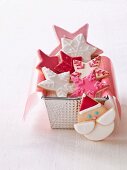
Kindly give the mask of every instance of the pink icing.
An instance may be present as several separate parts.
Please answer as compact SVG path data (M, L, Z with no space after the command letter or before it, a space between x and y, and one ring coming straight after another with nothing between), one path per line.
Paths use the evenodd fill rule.
M95 71L94 71L89 75L87 76L82 79L81 79L77 76L72 76L71 78L74 83L76 87L74 91L71 96L72 97L78 97L83 95L83 93L85 93L89 96L92 97L96 97L96 93L98 93L98 92L103 90L109 87L110 86L106 83L104 83L101 81L96 80L95 73Z

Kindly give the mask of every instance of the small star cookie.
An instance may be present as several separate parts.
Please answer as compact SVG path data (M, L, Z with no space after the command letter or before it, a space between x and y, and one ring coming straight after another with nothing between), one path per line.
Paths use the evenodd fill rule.
M61 39L62 47L62 51L70 56L76 57L77 56L82 56L85 63L86 62L87 62L91 60L91 56L97 49L97 48L87 43L83 35L84 34L80 34L78 35L72 40L67 38L63 38Z
M76 61L82 61L82 57L71 57L64 53L65 52L60 51L61 61L62 59L61 63L60 63L54 68L57 72L61 73L65 72L70 71L70 73L73 73L74 71L73 63L74 59Z
M70 74L69 72L65 72L60 74L57 74L48 68L44 67L43 66L42 71L43 73L46 79L46 80L43 81L38 84L38 86L47 90L51 91L55 91L57 96L60 97L67 97L68 93L72 93L74 89L74 85L69 82L70 80Z
M84 77L89 75L94 69L95 71L97 80L98 79L103 78L109 75L109 72L106 71L100 68L99 68L101 61L101 56L98 56L88 62L87 63L81 62L83 61L74 60L73 63L75 71L76 72L80 74L80 78L84 78ZM72 73L72 75L75 75L75 73Z

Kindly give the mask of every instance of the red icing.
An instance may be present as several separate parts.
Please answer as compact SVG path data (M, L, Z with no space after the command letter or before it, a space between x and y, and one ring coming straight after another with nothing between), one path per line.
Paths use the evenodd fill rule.
M70 71L70 73L73 73L74 71L73 62L74 60L79 61L77 60L82 61L82 57L71 57L66 54L65 53L61 51L60 53L61 55L62 62L60 63L54 68L57 72L61 73L65 72Z
M46 67L53 71L57 73L55 69L54 71L54 67L59 63L59 58L56 56L54 56L50 57L45 54L45 53L40 50L38 50L38 54L40 59L40 63L35 67L40 70L43 68L41 67Z
M87 109L94 106L98 104L98 102L97 102L91 98L86 95L86 96L82 98L82 102L80 107L80 111Z

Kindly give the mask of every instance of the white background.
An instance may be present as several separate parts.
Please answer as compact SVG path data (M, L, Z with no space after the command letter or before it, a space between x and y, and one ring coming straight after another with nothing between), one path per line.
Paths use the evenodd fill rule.
M0 0L0 170L108 170L127 170L127 65L127 0L78 0L69 1L30 0ZM73 130L50 130L49 123L47 117L43 112L41 115L34 115L35 118L30 123L28 120L24 123L22 119L23 112L28 93L29 85L34 63L37 56L36 52L40 47L47 55L58 44L51 25L55 24L73 32L83 25L88 22L90 24L89 31L88 41L93 44L104 50L104 54L108 56L112 59L115 71L116 79L122 110L122 118L120 128L110 137L106 141L100 142L91 142L80 136Z

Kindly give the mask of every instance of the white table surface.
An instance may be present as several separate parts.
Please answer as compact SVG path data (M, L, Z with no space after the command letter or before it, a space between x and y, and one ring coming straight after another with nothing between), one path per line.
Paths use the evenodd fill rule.
M66 1L21 0L0 0L0 170L127 170L127 85L127 5L127 0L80 0ZM109 56L113 62L116 76L116 80L119 93L119 97L122 108L122 118L120 128L110 137L106 141L100 142L91 142L79 135L73 130L50 130L48 119L44 113L33 115L24 123L22 119L25 103L27 98L31 75L35 59L37 56L36 52L39 47L47 54L58 44L51 25L56 24L72 32L87 22L90 23L88 40L105 51L105 55Z

